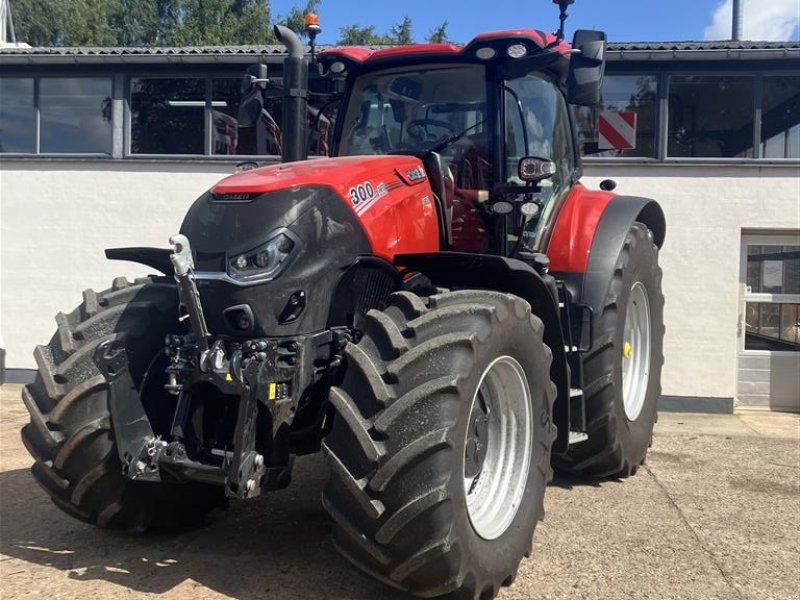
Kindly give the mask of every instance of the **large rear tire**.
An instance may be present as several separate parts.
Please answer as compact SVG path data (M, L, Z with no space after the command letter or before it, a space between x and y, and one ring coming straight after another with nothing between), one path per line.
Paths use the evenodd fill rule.
M164 334L176 331L178 299L175 284L166 280L137 280L133 285L124 278L116 278L111 289L98 293L87 289L82 304L69 314L59 313L56 317L58 329L48 346L38 346L33 352L39 369L34 383L23 387L22 396L32 420L22 429L22 441L35 460L31 473L58 507L75 518L100 526L142 531L151 528L177 528L198 523L208 511L226 502L222 488L209 485L136 482L123 477L109 410L107 383L93 362L93 352L102 341L114 339L123 341L128 350L131 375L153 422L164 421L172 409L169 398L163 398L163 382L156 377L151 381L147 372L163 354Z
M323 495L323 504L335 522L334 545L355 566L387 584L422 597L442 596L467 600L494 598L502 585L511 585L522 557L530 555L535 524L542 519L545 488L551 478L550 451L556 431L551 419L555 388L549 378L551 352L543 342L543 323L531 314L529 305L518 297L487 291L463 291L437 294L425 300L405 291L392 294L384 311L370 311L362 340L346 347L347 369L342 385L331 390L331 400L337 412L332 431L323 444L331 467L331 477Z
M658 249L649 230L642 223L634 223L626 238L616 263L614 276L607 293L604 307L595 326L595 345L583 358L588 439L573 446L566 457L556 459L555 466L560 471L597 478L632 476L645 460L657 415L657 405L661 390L660 380L663 361L663 312L664 298L661 290L662 272L658 264Z

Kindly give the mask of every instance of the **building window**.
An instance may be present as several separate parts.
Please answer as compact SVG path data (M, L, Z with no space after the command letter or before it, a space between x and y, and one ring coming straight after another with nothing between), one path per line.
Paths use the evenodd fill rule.
M653 75L607 75L603 82L600 105L596 107L580 107L577 111L579 133L584 155L610 157L614 156L655 158L657 154L656 150L657 114L657 78ZM620 113L631 112L636 115L636 131L634 147L629 149L605 149L601 147L599 132L599 119L603 113Z
M112 81L108 78L41 78L39 90L40 124L40 153L68 153L111 154L112 138L112 113L111 109Z
M34 78L10 78L2 77L0 81L0 152L27 153L32 153L36 151L35 129L36 118L34 100Z
M112 142L112 79L108 77L42 77L38 78L0 78L0 152L13 153L74 154L111 154ZM38 130L40 139L35 138Z
M130 87L131 91L130 107L131 117L131 133L130 146L132 154L171 154L202 155L205 151L205 94L206 78L132 78Z
M256 137L257 127L240 127L238 119L239 102L242 95L241 89L242 77L232 78L217 78L212 81L212 136L211 153L221 155L242 155L277 154L281 152L258 152Z
M800 246L786 245L747 245L747 270L746 285L748 294L800 294Z
M747 244L745 287L745 350L790 351L800 351L800 304L796 301L800 293L800 245L755 244Z
M670 77L669 98L668 157L707 158L753 158L754 114L754 78L745 76L705 76L684 75Z
M763 82L763 92L761 129L762 157L772 159L791 158L796 159L800 158L800 76L782 76L780 77L764 77Z

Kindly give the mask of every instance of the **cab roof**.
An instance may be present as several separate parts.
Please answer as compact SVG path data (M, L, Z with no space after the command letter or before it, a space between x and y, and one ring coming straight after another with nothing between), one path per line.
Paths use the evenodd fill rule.
M488 32L479 34L468 43L463 45L445 43L413 44L380 49L361 47L343 47L326 50L320 53L320 59L329 64L339 59L362 66L370 66L388 61L403 62L424 56L426 61L439 59L468 58L475 58L481 48L492 48L498 56L504 56L509 47L518 44L524 45L528 55L551 49L568 58L572 47L565 41L559 39L553 34L531 29L518 29Z

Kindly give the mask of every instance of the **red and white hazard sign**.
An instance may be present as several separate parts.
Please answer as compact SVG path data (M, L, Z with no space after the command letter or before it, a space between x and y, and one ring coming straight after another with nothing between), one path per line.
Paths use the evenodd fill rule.
M598 127L599 135L598 148L601 150L618 149L635 149L636 143L637 113L632 111L624 112L604 112L599 115L599 120Z

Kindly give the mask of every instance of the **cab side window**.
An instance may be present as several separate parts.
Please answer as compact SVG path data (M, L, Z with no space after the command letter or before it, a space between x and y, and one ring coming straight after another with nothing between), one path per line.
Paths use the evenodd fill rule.
M517 175L517 164L522 156L534 156L551 160L556 164L556 174L551 178L541 182L540 213L536 221L531 223L526 234L526 246L536 248L554 207L570 187L575 166L574 146L568 106L563 95L553 82L541 74L532 73L520 78L509 81L505 84L506 138L506 155L505 178L508 183L522 184Z

